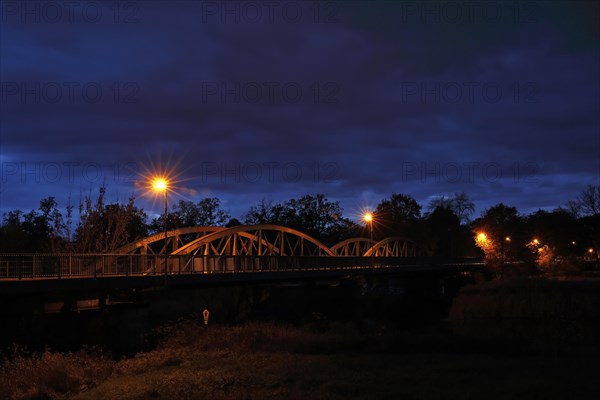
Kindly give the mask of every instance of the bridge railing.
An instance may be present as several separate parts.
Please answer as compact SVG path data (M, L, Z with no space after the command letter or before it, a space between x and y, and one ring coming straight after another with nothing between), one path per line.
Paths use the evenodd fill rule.
M147 274L160 268L164 265L164 256L160 262L160 256L112 254L0 254L0 279L54 278L69 277L92 277L116 275L136 275Z
M381 268L408 265L414 266L439 264L440 260L429 257L371 257L349 256L266 256L164 255L130 254L0 254L0 280L75 278L93 278L115 276L139 276L165 274L203 274L265 272L362 268ZM452 259L445 262L472 264L478 261L473 259Z

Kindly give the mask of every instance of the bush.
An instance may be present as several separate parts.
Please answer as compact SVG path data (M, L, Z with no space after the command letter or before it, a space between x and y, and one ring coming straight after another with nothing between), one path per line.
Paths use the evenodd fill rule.
M90 355L84 352L64 354L47 351L32 356L16 355L3 362L0 368L0 393L8 399L47 398L51 399L62 397L69 394L76 393L96 385L108 378L112 373L115 362L107 358L96 355Z

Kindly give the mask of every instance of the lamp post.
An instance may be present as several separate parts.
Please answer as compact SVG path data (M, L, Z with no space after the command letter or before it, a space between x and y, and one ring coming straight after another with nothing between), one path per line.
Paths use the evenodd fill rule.
M372 246L373 238L373 214L369 212L368 212L363 215L363 220L369 225L370 237L371 242L370 243ZM371 269L373 266L373 252L372 250L371 255L369 262Z
M369 225L370 231L370 238L372 242L373 240L373 214L371 213L365 213L363 217L363 220Z
M508 236L506 236L502 242L501 240L501 259L502 265L504 268L505 255L506 251L505 246L505 242L507 247L510 242L511 242L511 238Z
M505 267L506 255L505 242L506 244L507 248L511 241L511 237L507 236L501 242L501 275L504 276Z
M168 239L167 230L167 222L168 204L167 206L168 198L168 181L164 178L158 177L153 180L152 186L155 192L159 193L162 192L164 193L164 223L163 227L164 231L164 272L165 280L166 282L167 268L167 237Z

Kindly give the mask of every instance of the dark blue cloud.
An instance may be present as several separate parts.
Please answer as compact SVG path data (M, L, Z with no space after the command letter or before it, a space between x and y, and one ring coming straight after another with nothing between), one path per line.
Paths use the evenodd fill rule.
M236 216L262 198L281 200L319 191L343 203L348 212L396 192L413 194L423 205L436 196L464 191L476 200L479 210L501 201L526 211L563 205L588 183L600 183L599 82L598 4L590 2L549 3L477 2L282 2L272 6L270 2L158 1L104 3L92 2L52 2L62 10L59 18L40 1L5 2L0 11L0 95L1 211L34 208L41 197L54 195L64 204L69 195L75 203L105 182L115 201L140 193L137 174L161 158L175 164L183 179L180 195L193 200L205 195L218 196ZM151 201L140 199L144 206L152 208Z

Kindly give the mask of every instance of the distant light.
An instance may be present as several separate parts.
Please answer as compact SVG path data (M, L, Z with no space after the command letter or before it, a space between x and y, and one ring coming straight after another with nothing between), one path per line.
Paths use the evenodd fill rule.
M570 242L574 245L577 243L574 241Z
M510 242L511 240L511 239L508 235L505 239L505 241Z
M538 239L536 238L534 238L533 241L534 244L538 245L540 243Z
M363 220L368 223L369 223L373 221L373 217L372 213L366 213L365 215L364 213Z
M485 241L487 239L487 235L484 233L479 233L477 237L477 240L480 241Z
M589 253L593 253L593 248L589 248L588 251Z

